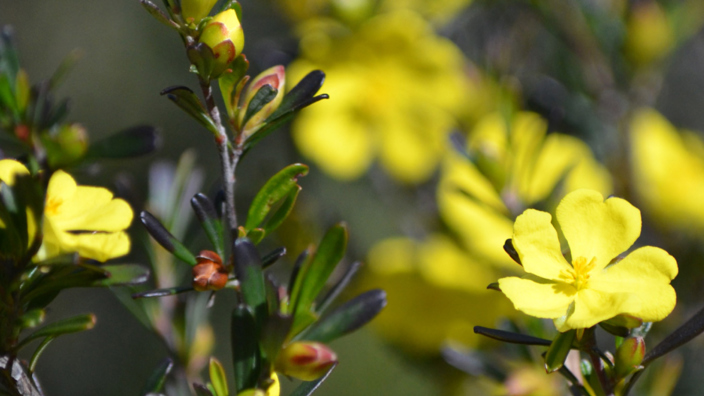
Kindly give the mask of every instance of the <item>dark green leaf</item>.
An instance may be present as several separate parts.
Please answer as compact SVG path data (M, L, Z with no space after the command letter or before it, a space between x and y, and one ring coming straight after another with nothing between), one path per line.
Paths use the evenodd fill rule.
M99 268L105 271L107 278L99 280L93 283L96 286L132 285L147 282L150 273L149 269L140 265L132 264L120 264L118 265L104 265Z
M576 332L575 330L571 330L564 333L559 333L552 342L545 356L545 367L547 372L551 373L560 369L564 366L564 362L573 344L575 338Z
M15 80L16 76L20 69L17 53L14 42L14 32L11 26L7 25L2 27L2 31L0 34L0 70L9 77L11 81Z
M149 126L137 126L116 133L104 139L90 145L86 154L86 159L92 160L105 159L122 159L142 156L150 153L156 150L160 145L159 134L156 128Z
M197 262L195 256L179 241L152 215L148 212L142 210L140 217L142 222L151 236L164 248L182 261L190 265L195 266Z
M55 339L55 337L49 336L43 340L32 355L29 363L28 368L31 373L35 371L36 364L39 358L43 353L51 342Z
M493 290L501 292L501 290L498 282L494 282L490 284L487 287L488 290Z
M179 28L178 24L170 20L167 15L164 14L155 4L148 0L140 0L140 2L145 9L156 19L160 22L169 27L173 29L178 30Z
M255 228L248 232L247 231L246 237L254 244L258 244L266 236L265 231L261 228Z
M349 301L322 318L307 331L302 335L301 339L326 343L331 341L356 330L370 321L386 306L386 293L382 290L378 289L366 292Z
M516 344L550 346L552 341L523 334L482 327L483 326L474 326L474 333L483 335L496 340Z
M297 110L309 104L309 102L321 88L325 79L325 75L323 71L319 70L314 70L307 75L288 93L284 97L280 106L269 118L271 120L275 119L284 115L287 113Z
M157 393L161 391L165 383L167 377L171 371L173 367L173 360L170 358L166 358L160 362L160 363L154 371L150 376L145 384L142 389L140 394L145 395L151 393Z
M234 268L236 276L240 283L240 288L244 303L253 309L258 327L259 329L266 315L267 307L264 277L262 269L261 260L255 246L247 238L239 238L235 241L234 248Z
M690 341L704 331L704 307L685 323L669 335L646 354L641 365L646 366L656 359L666 354L684 344Z
M210 382L215 392L214 392L216 396L228 396L229 394L227 380L226 376L225 371L221 363L215 358L211 356L209 364L209 370Z
M325 311L325 310L337 297L347 286L351 281L358 271L361 266L361 262L354 262L348 269L344 275L332 289L328 293L321 301L319 306L317 307L316 312L319 314Z
M226 106L227 113L230 120L237 120L238 114L237 101L238 103L238 91L241 90L241 83L245 74L249 67L249 63L245 56L241 53L231 64L229 70L223 73L218 80L219 87Z
M225 2L221 8L221 12L225 11L229 9L234 9L236 13L239 20L242 21L242 12L241 5L235 0L229 0Z
M503 247L504 251L517 263L522 266L518 253L513 245L513 241L510 238L505 241L505 243Z
M338 223L327 231L311 260L307 261L297 276L296 282L290 296L294 315L294 332L298 332L309 324L312 305L324 287L329 277L337 265L344 256L348 237L345 223Z
M266 235L268 235L279 227L286 219L290 214L296 202L298 195L302 188L299 186L294 186L284 198L279 207L271 216L263 227Z
M285 168L269 179L256 196L253 201L248 212L247 220L244 228L249 231L257 227L262 223L274 204L288 195L292 189L298 187L297 182L299 177L307 175L309 169L306 165L300 164L293 164Z
M74 67L82 55L81 51L76 49L70 52L62 61L58 68L54 72L50 80L50 85L51 89L55 89L59 87L64 80L67 75Z
M177 287L158 289L142 292L132 294L133 299L145 298L158 297L169 296L195 290L190 286L187 287Z
M269 361L274 361L276 358L288 336L293 324L293 317L279 312L275 312L267 318L262 330L262 338L261 336L262 347L266 356Z
M212 203L206 195L199 193L194 196L191 200L191 204L198 219L215 249L220 257L225 257L224 240L224 234L222 222L218 216Z
M630 334L630 330L629 329L625 327L612 325L606 322L602 322L598 325L606 331L613 335L620 337L626 337Z
M243 130L248 121L266 105L276 98L279 91L267 83L260 88L252 98L249 103L240 127Z
M266 268L274 264L279 258L284 256L286 254L286 250L284 247L280 247L265 255L262 259L262 268Z
M261 370L260 364L261 360L258 343L258 334L256 330L256 325L253 313L246 305L238 305L233 311L231 327L231 337L232 353L235 373L236 389L236 393L255 387Z
M205 386L201 384L195 383L194 382L193 386L197 396L214 396L212 392Z
M182 86L177 86L164 89L161 93L161 95L165 95L178 106L212 133L217 136L219 135L218 129L200 100L189 88Z
M289 395L291 396L308 396L312 394L328 377L332 371L333 371L337 364L334 364L328 371L325 375L318 379L313 381L306 381L302 383Z
M294 117L295 113L292 112L273 120L269 117L256 132L247 139L244 145L243 151L243 155L247 153L252 147L262 139L267 136L279 127L283 125Z
M95 325L96 319L94 314L85 314L56 322L48 325L34 332L21 341L18 347L18 350L29 342L35 339L43 337L55 337L60 335L78 332L92 329Z

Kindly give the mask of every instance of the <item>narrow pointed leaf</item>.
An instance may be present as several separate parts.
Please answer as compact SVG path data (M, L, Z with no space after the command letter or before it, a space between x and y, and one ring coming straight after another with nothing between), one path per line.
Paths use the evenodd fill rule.
M142 211L140 218L150 235L164 248L182 261L193 266L195 266L197 262L195 256L179 241L152 215L148 212Z
M230 70L222 74L218 80L219 87L225 104L228 116L232 120L237 120L237 87L242 80L250 64L242 53L230 64Z
M505 242L504 246L503 247L504 251L518 264L522 266L520 258L517 251L515 249L512 239L508 238Z
M328 371L325 375L318 379L313 381L306 381L300 384L289 396L308 396L312 394L329 376L332 371L333 371L337 364L334 364Z
M704 307L685 323L669 335L646 354L642 362L642 366L646 366L656 359L664 355L695 338L704 331Z
M316 312L319 314L325 311L325 310L337 297L344 290L354 277L358 271L361 266L361 262L354 262L338 282L328 293L321 301L319 306L316 308Z
M319 70L314 70L307 75L288 93L284 97L280 106L269 118L273 120L287 113L300 109L304 103L308 102L321 88L325 79L325 75L323 71Z
M269 316L262 329L262 347L267 357L268 361L274 361L276 358L288 336L293 323L293 318L289 315L282 314L278 312L276 312Z
M225 256L224 241L224 232L222 222L217 214L213 205L209 198L200 192L191 199L191 204L198 219L220 258Z
M296 202L298 196L302 188L299 186L293 186L287 195L283 199L279 207L271 216L263 227L265 234L269 234L278 228L289 216Z
M225 371L221 363L215 358L211 356L209 364L209 370L210 382L215 392L214 392L216 396L228 396L229 393L226 375Z
M174 365L172 358L167 358L162 360L155 370L150 376L141 391L140 395L145 395L151 393L156 393L161 392L165 383L167 377L171 371Z
M156 150L160 145L159 134L157 129L151 126L143 125L125 129L97 142L90 145L85 158L89 160L106 159L120 159L138 157L148 154Z
M300 330L308 324L301 321L306 320L306 316L301 316L299 320L299 314L310 313L312 305L315 300L324 287L329 277L346 252L347 237L347 229L345 223L339 223L328 230L317 249L311 260L307 261L297 276L296 282L291 293L291 301L295 318L294 323L294 331Z
M327 343L344 335L353 332L373 319L386 305L386 293L382 290L378 289L366 292L349 301L322 318L309 329L301 338L305 340Z
M533 345L550 346L552 341L523 334L488 328L480 326L474 326L474 333L483 335L496 340L515 344L528 345Z
M43 353L51 342L55 341L55 337L49 336L44 339L36 349L31 358L29 362L28 368L30 373L35 371L36 364L39 358Z
M237 279L240 281L240 287L244 303L252 308L259 328L266 315L267 308L266 301L266 294L263 271L262 270L261 260L255 246L247 238L240 238L235 241L234 248L234 268Z
M22 340L18 349L35 339L43 337L55 337L60 335L78 332L92 329L95 325L96 319L94 314L86 314L62 320L48 325L34 332Z
M158 289L141 292L132 294L132 298L135 299L143 298L160 297L169 296L195 290L190 286L187 287L177 287Z
M571 330L564 333L559 333L552 342L545 356L545 367L547 372L551 373L560 369L564 366L564 362L572 346L576 332L575 330Z
M140 0L140 2L145 9L156 19L160 22L169 27L173 29L178 30L179 26L168 18L155 4L148 0Z
M248 231L260 226L275 203L283 199L289 194L291 190L297 187L298 178L307 175L309 168L303 164L294 164L288 166L269 179L256 195L249 209L245 229Z
M287 253L286 248L282 247L280 247L265 255L262 259L262 268L266 268L274 264L279 258L284 256Z
M146 282L149 278L150 272L148 268L135 264L122 264L118 265L104 265L99 268L105 271L107 278L98 280L93 284L97 286L134 285Z
M238 305L233 311L231 327L231 337L232 353L235 373L236 393L242 392L243 390L255 387L261 370L260 364L261 358L259 354L258 337L254 316L251 310L245 305Z
M278 90L268 84L265 84L259 89L249 103L242 122L239 128L243 129L249 120L257 113L267 104L274 100L278 93Z
M208 130L217 136L219 134L216 126L198 97L189 88L182 86L176 86L165 89L161 93L161 95L165 95L178 106Z
M630 334L630 330L626 327L613 325L605 322L600 322L599 326L606 331L611 334L620 337L626 337Z

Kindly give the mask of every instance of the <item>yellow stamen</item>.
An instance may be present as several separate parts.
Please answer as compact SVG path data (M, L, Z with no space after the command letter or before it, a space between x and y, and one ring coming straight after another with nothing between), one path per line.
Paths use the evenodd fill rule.
M63 204L63 200L55 197L51 197L46 203L45 208L45 213L49 214L54 215L58 214L59 210L59 207Z

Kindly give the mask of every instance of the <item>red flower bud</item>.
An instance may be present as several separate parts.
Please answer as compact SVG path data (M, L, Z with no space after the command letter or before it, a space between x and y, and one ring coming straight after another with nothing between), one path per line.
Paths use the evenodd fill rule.
M624 378L634 370L639 367L645 354L645 343L643 337L627 337L618 348L615 357L615 373L618 378Z
M275 363L276 370L286 375L306 381L311 381L319 378L325 374L338 361L335 353L325 345L317 342L307 342L294 342L286 346L280 353Z
M202 250L196 258L197 262L192 271L193 277L193 286L197 291L216 290L222 289L226 284L228 280L228 272L222 264L222 260L218 254L212 251Z

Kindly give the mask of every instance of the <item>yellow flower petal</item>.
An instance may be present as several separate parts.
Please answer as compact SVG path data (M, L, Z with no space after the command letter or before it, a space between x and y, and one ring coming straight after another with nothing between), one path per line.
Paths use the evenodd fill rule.
M641 223L640 211L625 200L613 197L604 201L602 195L596 191L583 189L568 194L559 204L556 211L558 222L569 245L573 260L579 257L583 257L589 262L596 257L595 270L604 268L614 258L628 249L640 235Z
M664 250L650 246L645 246L632 252L622 260L599 273L593 274L589 282L589 289L610 293L616 291L627 294L628 298L623 299L614 307L618 312L632 315L647 321L658 321L664 319L674 308L676 301L676 294L669 282L676 277L678 270L676 260Z
M527 209L523 214L518 216L514 225L513 242L514 247L518 253L525 271L545 279L556 280L563 279L565 272L570 272L571 268L562 254L557 233L551 222L552 216L548 213L531 209Z
M15 160L9 159L0 160L0 181L4 182L8 185L13 186L16 175L25 175L29 174L28 169L21 163Z
M541 318L556 318L565 315L575 298L576 290L573 286L565 283L545 281L537 279L526 279L514 277L507 277L499 280L499 286L501 290L511 301L516 309L521 311L529 315Z

